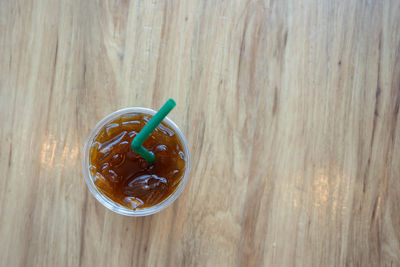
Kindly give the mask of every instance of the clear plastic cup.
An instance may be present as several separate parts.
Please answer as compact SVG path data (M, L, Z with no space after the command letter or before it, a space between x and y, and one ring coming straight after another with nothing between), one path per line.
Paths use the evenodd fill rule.
M190 157L188 145L186 139L177 125L167 117L162 121L173 129L180 139L185 155L186 166L181 182L175 191L163 201L151 207L133 210L127 208L113 201L102 193L95 185L92 175L89 169L89 163L90 149L96 137L102 128L108 123L121 116L129 114L144 114L153 115L157 112L150 109L138 107L132 107L119 110L112 113L103 118L100 122L97 123L90 133L88 138L84 146L82 163L84 179L90 191L99 202L107 208L119 214L127 216L145 216L157 213L169 206L180 196L188 180L190 168Z

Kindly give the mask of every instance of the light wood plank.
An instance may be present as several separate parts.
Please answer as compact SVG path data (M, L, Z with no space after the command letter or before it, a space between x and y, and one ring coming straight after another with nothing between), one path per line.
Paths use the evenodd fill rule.
M400 266L400 2L396 0L370 1L272 1L129 0L79 1L42 1L19 0L0 2L0 192L0 262L5 266ZM170 117L181 127L189 142L192 160L191 178L183 194L175 204L158 214L143 218L127 218L108 211L92 197L84 182L81 169L81 152L90 129L104 116L117 109L133 106L159 108L171 96L178 104Z

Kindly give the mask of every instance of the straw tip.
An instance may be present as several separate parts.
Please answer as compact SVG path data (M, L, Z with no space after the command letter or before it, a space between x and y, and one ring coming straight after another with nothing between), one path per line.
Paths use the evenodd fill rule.
M173 107L177 106L176 105L176 103L174 99L171 98L167 101L169 104L170 105Z

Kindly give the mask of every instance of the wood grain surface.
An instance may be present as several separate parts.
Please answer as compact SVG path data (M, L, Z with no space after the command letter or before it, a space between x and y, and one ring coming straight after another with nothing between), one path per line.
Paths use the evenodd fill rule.
M244 1L168 0L87 0L1 0L0 8L0 266L18 266L400 266L400 0L286 0ZM192 165L190 181L178 201L159 214L141 218L130 218L115 214L99 204L87 189L81 171L83 145L92 127L105 115L120 108L138 106L158 109L170 96L179 103L170 116L181 128L190 143Z

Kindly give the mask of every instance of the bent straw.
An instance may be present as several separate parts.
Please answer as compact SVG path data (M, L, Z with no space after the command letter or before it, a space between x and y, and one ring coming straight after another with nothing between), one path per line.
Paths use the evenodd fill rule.
M176 102L172 99L169 99L154 116L150 120L133 140L131 144L132 149L143 157L147 162L152 163L155 161L155 157L153 153L144 148L142 144L162 121L172 109L176 106Z

